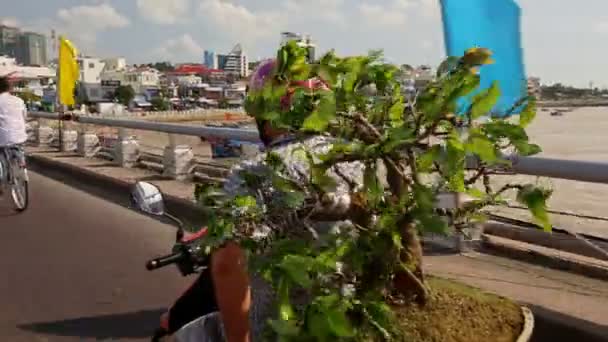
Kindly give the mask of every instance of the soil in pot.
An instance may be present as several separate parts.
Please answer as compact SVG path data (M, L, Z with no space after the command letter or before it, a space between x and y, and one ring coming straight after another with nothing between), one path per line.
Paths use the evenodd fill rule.
M441 278L429 277L428 282L432 290L433 299L423 308L413 304L395 308L399 323L403 336L399 338L400 341L419 342L515 342L522 331L524 323L521 308L518 304L512 301L457 282Z

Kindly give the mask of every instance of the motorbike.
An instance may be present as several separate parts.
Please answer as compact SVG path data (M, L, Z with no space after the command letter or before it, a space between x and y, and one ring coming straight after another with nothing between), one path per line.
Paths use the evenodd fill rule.
M137 182L133 187L131 193L131 204L140 211L151 216L164 217L173 222L177 228L175 242L170 253L166 255L149 260L145 265L147 270L152 271L171 265L175 265L182 276L198 275L196 281L177 299L173 305L161 319L160 325L153 334L151 342L160 342L166 337L173 335L209 315L217 314L218 310L215 298L213 284L209 267L209 259L201 252L200 241L207 235L207 229L203 228L193 233L186 233L185 226L181 220L166 212L164 199L162 193L155 185L145 182Z

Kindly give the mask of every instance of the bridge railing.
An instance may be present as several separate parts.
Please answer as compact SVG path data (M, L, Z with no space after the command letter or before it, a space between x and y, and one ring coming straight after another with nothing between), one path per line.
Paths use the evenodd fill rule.
M28 117L35 120L30 128L30 140L39 146L54 146L63 151L76 153L84 157L100 157L108 159L123 167L143 167L151 169L171 178L221 181L228 171L230 165L234 162L234 158L215 158L210 141L216 140L231 140L241 142L240 146L233 146L233 152L238 155L251 155L259 152L259 138L256 129L216 127L188 125L172 123L156 122L133 118L110 118L87 115L70 115L62 117L57 113L31 112ZM61 130L59 126L59 118L61 118Z
M157 163L153 167L161 171L160 164L165 175L183 178L196 168L195 153L202 164L208 164L213 158L210 143L203 141L198 146L202 152L193 152L192 147L178 143L176 136L188 136L200 138L207 141L215 139L226 139L244 142L241 152L247 155L259 152L259 137L256 129L197 126L129 119L120 119L73 115L69 117L61 132L48 126L49 120L57 120L61 117L56 113L34 112L29 115L38 121L33 137L39 145L50 145L61 133L62 139L61 150L77 152L83 156L90 157L103 153L120 165L126 167L138 166L141 162ZM519 174L571 180L585 182L608 184L608 163L591 161L569 160L511 155L512 166L509 171ZM128 129L140 131L164 133L168 140L168 144L162 148L162 154L145 151L145 141L139 141L137 136L129 134ZM109 127L118 129L117 134L110 137L99 133L94 127ZM159 149L157 144L156 148L149 146L151 150Z

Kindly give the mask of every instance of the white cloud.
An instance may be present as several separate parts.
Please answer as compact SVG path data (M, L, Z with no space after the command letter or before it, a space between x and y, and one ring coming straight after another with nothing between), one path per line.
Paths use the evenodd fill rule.
M407 16L403 7L407 2L398 0L388 6L384 6L377 4L367 3L363 3L358 6L358 10L365 24L370 26L395 27L401 26L405 24L407 20Z
M603 20L605 21L600 21L596 22L593 26L593 31L597 32L595 33L600 33L604 34L608 33L608 20Z
M202 61L204 50L189 34L185 34L179 37L165 41L160 47L152 52L153 55L164 60L168 60L176 62L185 62Z
M244 6L221 0L202 0L199 7L199 14L204 17L205 22L214 33L225 39L235 41L239 41L245 44L254 44L257 40L277 35L281 28L286 22L286 17L278 11L253 11Z
M174 24L181 20L184 20L190 9L191 5L190 0L137 0L137 7L140 14L141 15L148 20L161 24Z
M20 22L17 18L11 17L3 17L5 18L0 18L0 25L4 25L14 27L18 27L20 26Z
M96 38L99 33L107 30L127 27L130 23L129 19L120 13L108 3L101 3L96 5L83 5L65 9L60 9L57 13L56 19L51 20L50 27L55 27L60 34L64 34L76 41L79 44L90 50L94 50Z

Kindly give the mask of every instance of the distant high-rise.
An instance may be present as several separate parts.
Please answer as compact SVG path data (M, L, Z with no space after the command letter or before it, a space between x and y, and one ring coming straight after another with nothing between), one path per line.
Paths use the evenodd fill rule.
M33 32L24 32L19 37L17 58L20 63L26 65L37 65L42 66L46 65L48 61L47 52L47 40L45 36L41 34Z
M218 59L214 52L212 51L205 50L204 53L204 64L207 68L212 69L218 69Z
M17 58L18 50L18 45L20 32L18 28L11 27L3 25L0 25L0 55L11 56L9 57Z
M230 73L237 74L241 77L247 77L249 74L249 65L248 61L247 56L244 52L240 44L237 44L228 55L218 55L217 58L219 68L225 71Z

